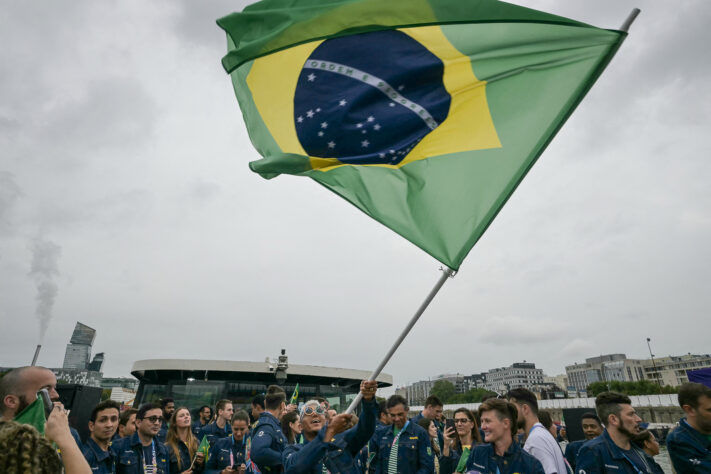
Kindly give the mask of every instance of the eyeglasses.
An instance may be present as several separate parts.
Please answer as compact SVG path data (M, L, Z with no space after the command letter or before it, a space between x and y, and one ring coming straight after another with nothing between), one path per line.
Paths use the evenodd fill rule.
M155 423L164 421L162 416L151 416L149 417L144 417L143 420L148 420L149 422L154 424Z
M302 409L302 414L305 415L311 415L315 413L319 415L323 415L325 412L325 408L324 408L320 405L314 406L316 405L308 405Z
M457 419L455 417L454 422L456 424L464 424L471 421L467 418Z

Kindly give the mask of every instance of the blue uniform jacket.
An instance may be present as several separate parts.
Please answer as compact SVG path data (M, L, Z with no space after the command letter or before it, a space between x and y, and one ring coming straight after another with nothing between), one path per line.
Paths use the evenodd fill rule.
M251 459L263 473L282 472L282 453L286 445L286 440L283 434L279 420L269 412L266 411L261 413L252 438L251 453Z
M166 421L165 420L161 422L161 427L159 431L156 436L156 439L162 443L165 444L167 436L168 429L168 425Z
M679 473L707 473L711 472L711 439L691 427L684 418L680 420L679 427L675 428L666 438L666 443L674 469Z
M330 473L359 474L363 472L359 467L357 458L360 451L368 442L375 430L377 410L377 404L374 400L368 401L363 400L361 404L362 411L361 416L356 426L337 435L332 441L323 439L327 427L323 427L316 437L311 441L304 444L293 444L286 447L282 456L285 473L294 474L322 474L324 466Z
M200 439L200 433L202 429L203 428L207 426L207 424L203 425L199 419L193 423L192 426L192 430L194 435L199 439Z
M215 442L209 452L208 460L206 466L205 474L217 474L223 469L232 465L230 455L231 452L234 465L238 467L242 464L246 464L245 456L247 437L240 441L235 441L232 435L230 437L221 439Z
M102 474L112 474L116 472L115 461L115 455L111 452L111 448L107 451L103 451L93 439L89 437L83 447L82 452L93 473Z
M442 447L444 442L443 433L444 428L442 424L436 420L431 420L434 422L437 429L439 446ZM420 412L411 419L411 423L417 423L425 416Z
M111 444L111 451L114 453L116 461L116 474L144 474L143 453L143 446L136 432L130 437L122 438ZM170 474L169 452L167 446L154 439L156 451L157 470L155 474ZM148 461L153 462L150 458Z
M232 433L231 425L228 423L226 423L224 428L220 428L215 422L206 425L202 428L198 437L199 441L202 441L202 438L206 436L211 447L217 440L230 436Z
M440 474L452 474L455 470L460 460L462 453L461 449L458 449L453 446L450 450L450 455L446 456L442 455L439 459L440 467Z
M586 440L579 440L569 443L566 447L564 456L575 473L575 471L577 454L584 443L589 440L585 439Z
M434 472L434 461L429 434L421 427L415 423L409 422L404 428L398 442L397 469L397 474L429 474ZM394 440L393 426L391 425L378 430L374 439L370 441L370 452L376 454L370 465L369 472L377 474L387 474L390 450Z
M542 464L534 457L524 451L520 445L514 441L510 446L503 456L497 456L493 444L483 444L472 447L466 466L466 472L471 472L483 474L510 474L514 473L527 474L545 474Z
M578 452L576 460L576 470L583 471L587 474L607 473L613 471L618 474L626 473L631 474L650 473L659 474L663 474L661 467L649 456L641 450L632 446L632 448L643 461L647 465L641 466L634 466L619 447L613 442L606 428L601 435L583 444Z

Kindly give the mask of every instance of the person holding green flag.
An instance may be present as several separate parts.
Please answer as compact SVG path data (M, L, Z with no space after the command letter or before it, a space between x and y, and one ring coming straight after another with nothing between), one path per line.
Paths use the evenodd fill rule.
M440 460L440 474L449 474L453 472L465 472L465 467L472 447L482 443L481 436L474 416L472 412L465 407L456 409L453 415L455 429L449 428L445 430L442 452L442 456Z
M254 472L247 468L247 450L249 435L249 416L246 411L240 410L233 415L231 422L232 434L227 438L220 439L214 444L210 450L206 467L206 474L230 473L241 474Z

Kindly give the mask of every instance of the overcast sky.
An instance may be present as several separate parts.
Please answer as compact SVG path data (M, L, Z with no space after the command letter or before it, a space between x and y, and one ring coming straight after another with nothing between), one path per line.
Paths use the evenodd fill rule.
M286 347L290 362L370 370L377 364L440 275L438 261L307 178L283 176L268 182L248 170L248 162L259 158L248 139L230 81L220 64L227 42L214 21L250 2L133 1L3 2L0 25L0 219L0 366L27 365L40 338L42 317L48 327L39 364L59 367L76 320L97 329L94 350L106 352L105 375L127 376L134 361L152 358L262 360ZM643 9L620 52L470 254L455 278L447 283L386 369L399 385L449 372L469 374L527 359L551 375L562 373L565 365L604 353L625 353L630 357L648 357L647 336L657 356L710 352L711 225L711 65L709 58L711 3L706 0L663 2L656 0L518 0L520 4L609 28L618 28L634 6Z

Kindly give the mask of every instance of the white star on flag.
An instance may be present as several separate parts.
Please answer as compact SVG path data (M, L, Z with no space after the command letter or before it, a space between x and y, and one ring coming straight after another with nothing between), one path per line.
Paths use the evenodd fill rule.
M309 82L313 82L315 80L316 76L312 73L307 76Z
M341 99L339 102L339 106L345 106L347 103L348 102L344 99Z
M318 137L319 135L320 137L324 135L324 132L323 131L319 131L318 133Z
M360 128L364 125L362 123L358 123L356 126L358 128Z
M395 105L395 103L391 102L389 104L390 107L394 107Z
M303 116L299 116L298 118L297 116L297 121L298 123L302 123L303 121Z
M328 127L328 123L326 122L322 122L321 124L321 128L326 129Z
M367 119L368 122L373 122L375 120L373 116L369 116Z
M367 140L365 140L361 142L362 147L366 148L367 147L369 146L370 142Z
M335 147L336 143L332 141L328 142L328 147L332 149L333 148Z
M375 124L373 127L374 130L378 131L381 127L379 124Z
M308 118L312 118L314 115L314 114L313 110L311 110L307 111L307 114L306 114Z

